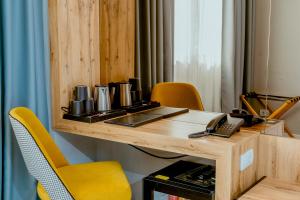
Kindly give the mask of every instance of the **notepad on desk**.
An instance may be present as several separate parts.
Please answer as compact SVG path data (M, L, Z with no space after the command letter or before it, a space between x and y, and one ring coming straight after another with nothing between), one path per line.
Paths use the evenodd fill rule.
M190 110L186 108L161 107L160 107L158 108L157 108L141 112L130 115L125 116L108 120L104 121L106 123L114 124L132 127L136 127L152 122L165 118L170 117L184 113L188 112Z

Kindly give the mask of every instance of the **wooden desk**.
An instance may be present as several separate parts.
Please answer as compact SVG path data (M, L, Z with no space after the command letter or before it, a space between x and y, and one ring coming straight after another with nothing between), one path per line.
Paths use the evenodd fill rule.
M300 198L300 184L298 183L288 182L270 178L266 178L256 185L239 199L240 200L299 200Z
M276 130L283 130L283 123L280 122L274 125L261 126L248 129L243 129L228 139L219 137L209 136L197 139L189 139L188 134L204 130L209 121L218 115L218 113L214 113L195 111L191 111L185 114L147 124L136 128L125 127L111 124L106 124L102 122L90 124L67 120L60 120L53 129L58 131L90 137L134 145L183 154L214 160L216 161L216 200L227 200L235 198L242 192L254 183L257 179L256 175L257 169L258 141L260 131L264 128L266 132ZM240 156L250 149L253 149L254 159L252 165L240 172Z

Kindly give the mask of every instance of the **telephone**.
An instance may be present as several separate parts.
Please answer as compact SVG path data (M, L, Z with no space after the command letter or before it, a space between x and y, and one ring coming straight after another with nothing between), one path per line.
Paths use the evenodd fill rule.
M258 124L264 122L264 119L258 116L253 116L255 115L249 114L249 112L247 110L241 109L236 108L235 110L234 108L230 114L231 117L240 118L244 119L244 123L243 126L246 127L250 127L256 124Z
M244 121L243 119L230 117L229 119L226 113L223 114L210 121L207 126L205 131L200 132L191 134L190 133L189 138L196 138L208 135L212 135L229 138L232 134L240 130L240 127L243 125Z

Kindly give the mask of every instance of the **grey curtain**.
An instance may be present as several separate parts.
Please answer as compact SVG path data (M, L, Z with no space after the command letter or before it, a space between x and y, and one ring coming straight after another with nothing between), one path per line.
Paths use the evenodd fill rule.
M141 79L143 93L143 97L147 99L149 98L152 88L156 83L169 81L173 81L173 46L174 24L174 0L136 0L136 68L135 75Z
M222 48L221 91L221 107L223 112L230 112L234 108L240 106L240 96L243 92L243 88L248 88L245 90L250 90L251 85L252 63L253 55L252 57L254 34L253 35L254 11L254 0L223 0L223 23Z
M245 36L245 57L244 74L243 89L243 93L249 92L253 91L254 85L254 65L253 67L254 62L254 58L255 38L255 16L256 18L255 9L256 6L255 1L257 0L247 0L246 3L246 24L245 31L246 29Z

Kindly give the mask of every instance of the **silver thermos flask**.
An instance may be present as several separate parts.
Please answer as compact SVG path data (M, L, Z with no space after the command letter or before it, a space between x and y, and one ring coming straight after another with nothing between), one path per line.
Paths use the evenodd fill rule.
M109 93L109 87L105 85L97 85L96 84L94 93L94 97L96 104L96 109L98 112L102 112L111 110L111 105Z
M131 91L131 86L133 86L129 83L120 83L120 105L121 107L125 107L132 106Z

